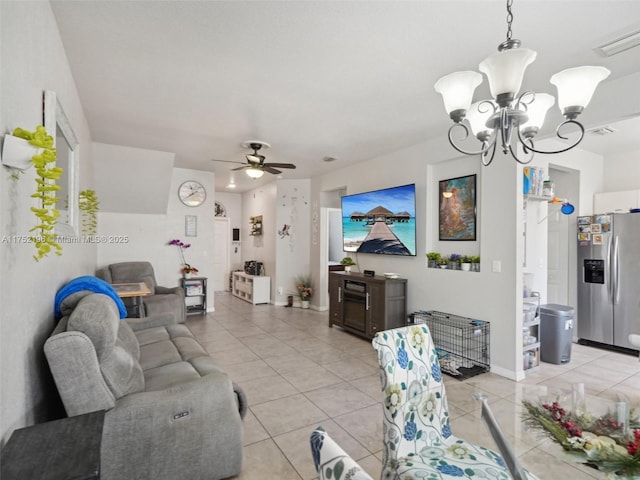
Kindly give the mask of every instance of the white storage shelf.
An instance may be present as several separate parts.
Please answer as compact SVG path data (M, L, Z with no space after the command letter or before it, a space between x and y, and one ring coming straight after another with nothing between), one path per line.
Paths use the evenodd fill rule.
M539 367L540 363L540 328L539 305L539 297L525 297L524 301L523 316L523 367L525 371L530 371Z
M249 275L243 272L233 272L232 277L232 294L237 297L242 299L250 303L255 304L270 303L270 277Z

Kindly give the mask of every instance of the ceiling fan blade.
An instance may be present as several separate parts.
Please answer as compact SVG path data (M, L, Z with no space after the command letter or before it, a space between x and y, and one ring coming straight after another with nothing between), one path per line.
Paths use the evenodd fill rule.
M244 166L234 168L230 170L235 171L242 170L248 168L253 168L253 166L251 165L242 165Z
M295 169L296 165L288 163L264 163L263 166L264 166L289 169Z
M266 171L272 174L278 174L282 173L281 171L271 167L271 166L264 164L261 168Z
M235 163L239 164L244 165L244 162L234 161L226 160L214 159L210 159L210 161L218 162L231 163Z

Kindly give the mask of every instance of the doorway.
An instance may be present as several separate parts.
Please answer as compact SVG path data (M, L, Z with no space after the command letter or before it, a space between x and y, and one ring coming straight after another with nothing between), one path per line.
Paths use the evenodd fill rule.
M576 250L576 220L579 210L579 171L556 166L549 164L549 176L555 184L556 195L560 198L567 199L575 208L575 212L571 215L562 215L559 208L549 206L548 229L547 268L547 303L566 305L576 305L577 287L576 273L577 269Z
M213 273L213 292L228 291L230 270L230 223L228 218L220 217L216 217L214 223L214 247Z

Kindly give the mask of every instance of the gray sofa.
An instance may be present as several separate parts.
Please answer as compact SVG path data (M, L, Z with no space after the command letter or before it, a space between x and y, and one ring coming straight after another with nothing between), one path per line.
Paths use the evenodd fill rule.
M246 400L241 389L233 385L226 373L215 363L185 325L176 324L171 314L135 319L130 322L120 319L115 301L109 296L84 290L70 295L61 303L62 318L43 347L58 390L68 415L72 416L106 409L101 449L101 480L175 480L179 479L210 480L230 477L240 472L242 463L242 419L246 410Z
M151 295L142 297L140 317L157 315L169 312L173 314L177 322L184 322L186 315L184 292L181 287L165 287L157 285L153 267L150 262L142 261L136 262L123 262L111 264L96 271L97 277L111 284L120 283L145 282L151 291ZM124 299L128 310L132 310L131 299Z

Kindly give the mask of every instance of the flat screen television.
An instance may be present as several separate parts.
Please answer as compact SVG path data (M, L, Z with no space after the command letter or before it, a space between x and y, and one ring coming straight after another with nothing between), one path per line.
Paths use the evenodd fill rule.
M345 196L341 197L342 219L343 246L344 252L350 252L407 256L416 256L415 195L415 184L409 184L395 187Z

